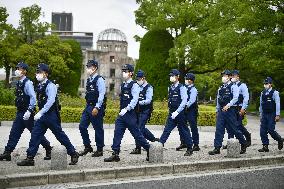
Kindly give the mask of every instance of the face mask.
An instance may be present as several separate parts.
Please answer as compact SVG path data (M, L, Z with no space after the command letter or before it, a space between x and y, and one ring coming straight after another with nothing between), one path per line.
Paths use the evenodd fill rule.
M188 80L185 80L185 84L187 85L191 85L190 84Z
M92 73L94 72L93 69L89 68L88 67L86 71L88 75L94 74Z
M233 82L237 82L239 80L236 78L232 78L231 81Z
M36 74L36 79L40 82L44 80L44 75L42 74Z
M15 73L16 77L22 77L23 76L22 71L18 70L16 70Z
M227 83L229 80L229 78L224 76L222 78L222 82L225 83Z
M264 87L267 91L270 87L270 85L268 84L264 84Z
M170 76L170 80L173 84L176 80L175 76Z
M127 80L129 77L129 73L125 72L122 73L123 79Z
M141 85L139 86L143 85L144 81L142 80L138 81L137 80L138 85Z

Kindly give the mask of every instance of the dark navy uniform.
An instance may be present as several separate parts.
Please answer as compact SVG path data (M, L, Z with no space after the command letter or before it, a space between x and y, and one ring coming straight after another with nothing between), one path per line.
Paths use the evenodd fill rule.
M121 141L125 132L126 128L128 129L134 138L140 146L147 150L147 160L148 158L148 154L150 146L137 126L137 116L135 110L135 108L138 102L139 94L139 87L136 82L132 80L131 76L128 75L125 82L121 83L120 106L120 112L115 122L115 128L112 148L113 152L112 156L103 160L106 162L120 161L119 157ZM134 68L131 64L125 64L122 70L123 74L133 74Z
M78 153L76 152L74 147L65 133L62 129L60 121L58 97L57 96L57 89L56 85L46 78L44 78L38 85L36 92L37 92L37 99L38 103L39 111L35 116L35 125L31 135L31 139L29 143L29 147L27 150L27 158L16 165L23 166L34 166L34 158L38 150L39 145L43 138L48 128L50 129L60 143L65 146L67 150L67 154L71 156L71 165L76 164L78 160ZM44 72L48 73L50 68L45 64L39 64L38 68L38 72Z
M190 132L188 127L186 126L185 107L188 98L186 88L181 84L177 81L175 81L171 86L170 84L168 95L168 100L169 114L168 116L166 125L162 134L160 138L160 142L163 144L166 142L172 130L176 127L178 128L179 134L184 141L187 146L187 151L185 155L191 155L192 153L192 140ZM171 77L175 76L175 77L180 75L179 71L175 69L172 69L170 73Z
M261 92L260 101L260 107L259 109L261 117L260 134L263 146L264 147L258 151L263 152L267 152L269 151L268 147L269 143L268 134L270 134L273 139L277 141L278 141L278 148L280 151L283 147L283 138L275 131L276 119L275 121L276 116L280 116L280 101L279 92L275 90L271 87L268 89L266 89ZM269 77L265 79L264 83L267 84L272 84L272 79Z
M80 152L80 155L84 155L88 153L93 151L89 137L88 131L87 129L90 123L92 123L92 125L95 131L95 139L97 148L97 152L96 152L91 156L96 157L104 155L102 153L104 145L104 131L103 126L104 108L103 104L105 96L106 91L105 86L105 82L103 78L104 77L102 77L96 73L93 73L87 80L86 90L86 94L85 98L86 100L86 104L87 104L82 114L82 115L79 127L85 148L84 152ZM92 60L88 62L89 67L90 66L94 65L97 69L98 64L96 61ZM98 111L98 114L95 116L92 115L92 112L95 107Z
M15 101L15 105L17 109L16 118L13 123L10 133L8 142L5 148L5 150L4 154L0 155L0 160L5 160L3 159L11 160L11 156L10 155L13 151L15 148L25 128L27 128L31 133L34 125L34 114L36 102L36 97L32 81L29 80L26 76L22 76L22 78L17 82L15 92L16 97ZM51 149L50 142L44 137L43 137L40 143L46 150L47 152L45 159L50 159L50 153ZM28 69L28 66L24 63L19 63L16 68L22 68L26 70ZM26 112L27 112L29 116L25 119L24 116ZM4 155L7 154L6 156Z
M246 149L246 143L247 143L242 133L237 128L237 109L233 106L238 100L239 95L239 91L238 87L234 84L229 81L225 83L221 85L222 86L218 89L217 100L217 107L216 105L217 113L216 130L215 134L214 145L215 149L214 150L209 152L210 155L220 154L220 148L221 148L225 132L225 128L228 127L240 142L242 148L241 153L245 153ZM226 75L230 76L231 72L227 70L223 72L222 71L222 75ZM226 112L222 109L227 106L229 107Z
M136 107L136 109L138 120L138 127L146 139L152 142L158 141L160 139L155 138L155 136L146 128L146 124L149 120L151 116L151 114L153 110L153 87L145 80L146 81L139 80L141 81L137 81L140 90L138 103ZM130 153L133 154L140 154L141 152L141 147L137 141L136 142L136 148ZM145 77L144 71L140 70L139 70L136 75L136 79L141 79ZM143 82L140 85L139 82Z

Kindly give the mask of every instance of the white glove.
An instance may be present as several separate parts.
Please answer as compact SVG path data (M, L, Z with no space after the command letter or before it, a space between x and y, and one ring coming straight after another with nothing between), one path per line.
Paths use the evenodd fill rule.
M42 115L39 111L34 117L34 119L35 121L40 119Z
M30 117L31 113L28 109L23 116L23 120L28 120Z
M125 108L121 110L119 114L121 116L122 116L127 112L127 108L126 110Z
M176 111L172 113L171 118L173 119L177 118L176 117L179 113Z

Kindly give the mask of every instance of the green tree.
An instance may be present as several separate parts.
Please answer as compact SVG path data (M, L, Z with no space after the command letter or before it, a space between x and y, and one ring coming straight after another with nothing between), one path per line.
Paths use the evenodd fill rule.
M166 64L166 60L168 59L169 55L169 49L173 47L173 39L171 35L165 30L153 30L146 33L143 37L141 41L139 53L139 60L135 68L136 70L140 69L146 72L146 80L154 87L154 99L159 99L161 100L167 97L167 87L169 83L169 78L168 74L169 74L171 68Z

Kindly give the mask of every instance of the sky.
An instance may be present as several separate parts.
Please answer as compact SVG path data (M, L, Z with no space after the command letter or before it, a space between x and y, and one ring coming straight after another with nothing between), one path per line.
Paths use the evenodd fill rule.
M126 34L128 43L128 55L138 60L139 56L139 46L140 44L135 41L133 37L134 35L138 35L142 37L146 31L135 23L135 18L134 11L139 8L135 0L0 0L0 6L6 7L9 15L8 19L8 23L13 24L16 28L18 25L20 16L19 15L19 10L24 7L30 6L33 4L39 5L44 13L44 16L41 17L41 21L51 22L51 12L65 12L73 14L73 31L78 32L80 31L85 32L93 32L94 36L94 42L93 47L96 48L96 43L98 35L100 32L108 28L115 28L120 30Z

